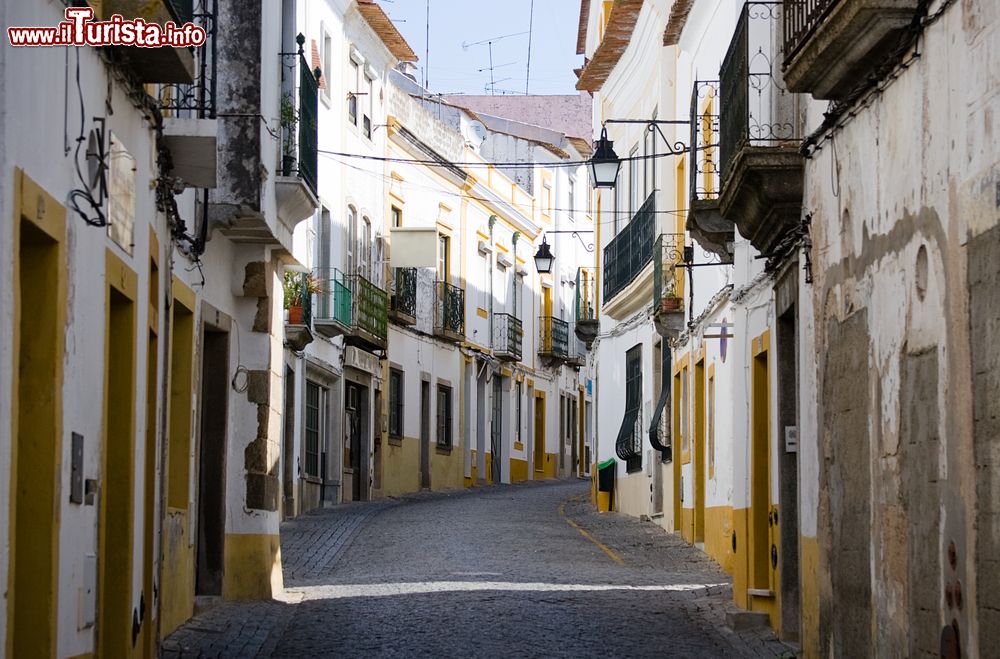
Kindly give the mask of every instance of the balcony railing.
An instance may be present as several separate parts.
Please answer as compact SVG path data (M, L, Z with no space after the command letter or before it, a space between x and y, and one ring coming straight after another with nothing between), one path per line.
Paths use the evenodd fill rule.
M539 345L538 352L539 356L560 360L566 360L569 355L569 325L566 321L550 316L541 316L539 320Z
M735 156L747 146L779 146L797 144L802 138L793 97L786 89L779 73L779 54L776 49L777 30L782 14L782 5L777 2L747 2L742 8L734 35L720 71L720 88L722 99L720 111L721 184L725 187Z
M162 86L159 94L160 106L167 114L179 117L192 116L196 118L216 118L216 81L217 59L216 40L217 0L198 0L196 7L193 0L167 0L167 6L178 26L188 22L194 22L206 31L206 40L196 51L196 77L193 84L167 84Z
M812 34L820 23L834 6L842 0L784 0L784 56L786 60L792 58Z
M507 361L520 361L522 357L523 329L521 320L510 314L502 313L493 314L493 345L494 355L499 359Z
M347 333L351 331L353 324L353 294L350 277L338 270L334 269L326 271L317 271L316 277L320 292L316 295L317 299L314 318L314 325L317 331L325 336L330 337Z
M575 317L577 321L591 321L596 320L596 301L597 303L595 271L591 268L581 268L577 269L575 292Z
M316 272L316 279L321 291L318 295L313 324L316 331L328 337L344 335L350 340L356 340L367 347L381 348L385 346L387 338L388 310L388 293L361 275L349 275L336 269L324 272Z
M678 298L680 293L678 283L676 266L683 263L685 240L685 234L670 233L672 234L661 234L656 240L654 248L653 313L660 309L661 301L667 298Z
M383 348L387 340L388 322L388 293L361 275L354 275L349 278L353 285L353 299L354 325L355 333L361 338Z
M288 67L287 58L294 57L295 67L298 71L297 100L293 101L291 93L287 93L283 96L281 112L282 144L282 176L297 175L315 195L317 188L318 150L318 87L321 70L311 70L303 51L304 37L300 34L297 39L299 46L297 53L282 53L282 74Z
M435 335L456 342L464 341L465 333L465 291L461 288L438 280L435 284L435 322L434 327Z
M690 108L690 122L691 136L690 141L692 152L691 158L689 200L693 202L718 199L720 186L719 147L719 81L695 81L693 85Z
M390 319L402 325L414 325L416 321L417 293L417 268L410 267L408 268L395 268L393 272L393 283L389 309Z
M603 250L604 300L608 301L628 286L651 260L653 243L655 238L656 214L655 192L650 194L638 211L620 233Z
M585 365L586 360L587 344L585 340L581 339L578 332L573 331L569 332L568 353L566 360L567 365L576 367Z

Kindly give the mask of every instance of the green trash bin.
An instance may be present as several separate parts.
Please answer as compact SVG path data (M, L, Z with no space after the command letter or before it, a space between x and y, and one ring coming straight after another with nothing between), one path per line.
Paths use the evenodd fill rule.
M611 458L598 464L598 486L597 503L599 511L604 512L611 510L617 461L613 458Z

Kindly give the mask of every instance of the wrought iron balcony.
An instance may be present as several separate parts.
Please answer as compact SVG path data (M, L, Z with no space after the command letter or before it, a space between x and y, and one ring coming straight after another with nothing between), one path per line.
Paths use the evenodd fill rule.
M652 258L652 249L655 236L656 214L655 192L649 195L633 218L603 250L604 300L606 302L622 291L639 275Z
M523 328L521 320L508 313L495 313L493 317L493 349L495 357L504 361L520 361L522 358Z
M568 354L565 362L568 366L577 367L582 367L586 361L586 354L588 350L588 345L583 339L579 338L579 334L575 331L569 333L568 350Z
M162 85L159 91L160 105L166 116L196 118L203 119L216 117L216 87L217 53L216 46L217 0L198 0L197 6L193 0L167 0L167 5L177 24L194 22L206 31L206 40L201 46L195 49L195 80L190 84L176 83Z
M361 275L348 275L334 269L325 273L318 272L316 276L321 292L317 294L318 302L312 323L317 332L328 337L343 335L348 344L357 345L366 349L385 349L387 342L388 320L388 293Z
M411 326L416 323L417 291L417 268L411 267L407 268L395 268L393 272L393 280L392 293L390 297L389 319L400 325Z
M599 324L596 310L597 306L596 274L593 268L581 268L577 269L575 292L575 333L578 338L586 343L588 347L593 343L599 331Z
M435 286L435 315L434 332L436 336L455 342L462 342L465 337L465 291L461 288L449 284L443 281L436 281Z
M286 93L282 101L282 176L298 176L315 195L317 188L318 151L318 97L320 69L312 70L306 60L301 43L296 57L296 66L298 74L297 102L293 101L291 95Z
M835 100L845 98L859 82L864 82L885 55L898 45L900 33L911 24L920 0L783 0L784 41L784 76L791 91L811 94L817 98Z
M682 288L683 278L683 270L678 270L678 266L683 266L685 242L685 234L661 234L657 239L654 248L654 272L652 310L654 317L654 324L661 335L676 338L684 328L684 313L685 307Z
M151 48L136 46L112 46L122 64L129 68L138 83L178 83L191 84L195 76L195 61L191 48L166 46ZM142 18L148 23L163 25L170 21L178 25L191 21L193 13L192 0L102 0L100 14L106 18L118 14L127 19Z
M722 217L719 207L720 177L719 124L719 110L720 98L718 81L694 81L690 103L691 155L689 182L689 198L686 228L703 247L724 257L728 257L728 248L734 237L734 224Z
M353 323L353 294L350 277L337 269L326 271L316 271L316 277L320 291L317 295L317 302L313 319L314 327L318 333L329 338L346 334L352 331Z
M566 321L550 316L540 316L539 321L539 337L538 354L545 360L553 362L564 361L569 357L569 325Z
M803 159L798 150L802 137L802 124L797 96L788 92L778 71L776 46L783 5L776 2L747 2L742 8L733 38L721 68L720 83L721 100L720 119L721 190L719 200L722 217L734 222L742 235L750 240L758 252L767 253L799 222L803 185Z

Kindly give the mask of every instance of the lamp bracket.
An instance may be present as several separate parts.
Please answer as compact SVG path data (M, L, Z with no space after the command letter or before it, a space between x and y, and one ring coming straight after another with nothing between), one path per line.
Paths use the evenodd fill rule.
M544 232L547 234L570 234L579 240L586 251L591 253L595 251L595 245L591 242L589 243L584 240L580 234L586 233L587 234L593 234L594 230L551 230Z
M602 128L608 124L632 124L645 125L650 132L654 131L658 132L661 138L668 147L668 151L665 155L676 155L685 153L690 149L681 141L671 143L660 127L662 125L673 125L690 126L690 120L641 119L609 119L602 122Z

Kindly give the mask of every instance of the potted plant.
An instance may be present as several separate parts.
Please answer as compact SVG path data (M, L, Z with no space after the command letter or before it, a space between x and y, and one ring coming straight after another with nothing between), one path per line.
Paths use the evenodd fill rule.
M321 289L314 275L306 273L285 272L283 285L284 293L284 306L288 311L288 324L294 325L303 324L303 303L307 296L320 293Z
M291 176L296 164L296 155L295 128L299 120L298 112L294 105L293 98L290 92L286 92L282 95L280 107L280 125L282 133L282 176Z
M667 278L663 292L659 302L659 311L662 313L670 313L683 312L683 299L676 294L676 280L671 272L671 276Z

